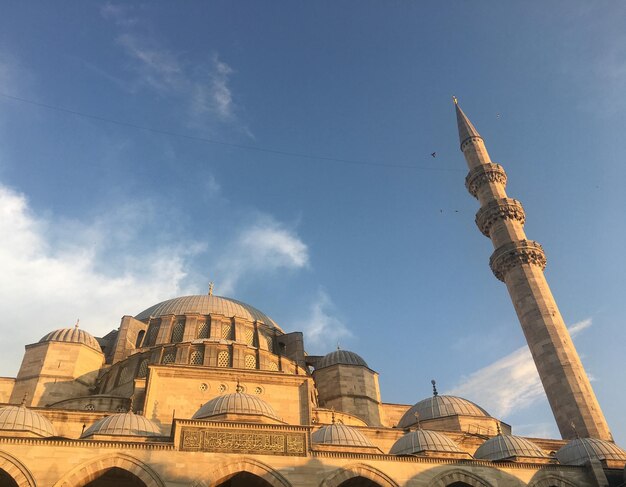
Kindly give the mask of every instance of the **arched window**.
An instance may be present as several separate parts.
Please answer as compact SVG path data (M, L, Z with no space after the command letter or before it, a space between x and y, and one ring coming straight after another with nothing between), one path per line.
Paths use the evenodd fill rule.
M0 485L8 487L18 487L18 485L11 475L8 474L5 470L1 469L0 470Z
M145 334L145 332L144 330L140 330L137 336L137 338L135 344L135 348L140 348L141 344Z
M209 338L210 336L210 322L208 319L202 323L199 324L197 329L196 338L199 339Z
M204 361L204 350L202 349L195 349L191 351L189 363L192 365L203 365Z
M164 355L162 360L162 364L170 364L175 362L176 356L176 351L174 350L168 350Z
M146 377L148 369L148 359L143 359L140 363L138 368L137 375L138 378L142 378Z
M255 332L254 328L250 328L246 327L245 332L245 340L246 344L250 346L254 346L254 338Z
M221 338L224 339L232 340L233 338L233 327L231 323L222 323Z
M253 474L246 472L240 472L235 475L227 480L221 483L219 483L217 487L233 487L237 486L260 487L272 487L272 484L271 484L262 478Z
M245 368L248 369L256 369L256 358L254 355L248 354L249 355L245 355Z
M105 472L105 473L96 479L86 484L85 487L105 487L114 485L121 487L145 487L146 485L142 480L132 473L117 467L113 467Z
M182 342L184 336L185 326L185 321L183 320L179 320L174 326L172 331L171 338L171 342L173 343L177 343Z
M230 362L230 352L226 350L223 350L219 352L217 360L217 366L220 367L230 367L231 363Z
M145 340L145 345L143 346L155 346L158 333L159 325L158 323L151 323L148 329L147 336Z

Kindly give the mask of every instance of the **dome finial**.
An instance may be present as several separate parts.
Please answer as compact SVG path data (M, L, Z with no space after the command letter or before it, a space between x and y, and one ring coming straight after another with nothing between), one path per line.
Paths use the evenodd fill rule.
M26 403L28 395L28 393L27 391L24 395L21 403L21 407L26 407Z
M436 386L436 381L434 379L430 381L432 382L431 383L433 388L433 396L438 396L438 392Z
M335 424L335 410L334 406L332 407L331 408L331 420L332 424Z
M242 393L243 391L243 387L241 386L239 378L237 378L237 382L235 391L237 392L235 393Z
M571 427L574 432L575 435L577 439L580 439L580 437L576 428L574 421L571 421L570 424Z
M499 420L496 424L497 434L498 436L502 435L501 426L500 428L500 424Z
M78 317L75 324L75 329L78 329L79 327L79 323L80 319Z
M414 412L414 416L416 420L416 425L418 430L421 430L421 424L419 418L420 416L418 411Z
M133 413L133 397L132 395L129 399L129 406L128 413Z
M337 350L340 350L340 344L338 340L337 345Z
M212 296L213 294L214 284L215 283L211 281L209 284L208 293L209 296Z

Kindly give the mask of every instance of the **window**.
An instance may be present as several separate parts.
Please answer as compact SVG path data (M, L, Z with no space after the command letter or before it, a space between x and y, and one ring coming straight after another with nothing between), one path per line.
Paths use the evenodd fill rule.
M162 364L170 364L175 362L176 356L176 350L172 350L165 353L162 360Z
M137 376L138 378L142 378L146 377L148 369L148 359L143 359L140 363L138 369Z
M233 328L231 323L223 323L221 332L222 331L221 335L222 339L232 339L233 332Z
M149 326L146 340L145 341L145 346L154 346L157 338L159 325L155 323L154 323Z
M255 329L246 327L245 332L245 341L247 345L252 346L254 345L254 330Z
M230 352L225 350L219 352L217 360L217 366L220 367L230 367Z
M204 361L204 351L201 349L196 349L191 352L190 357L189 363L192 365L203 365Z
M245 368L248 369L256 369L256 357L253 355L246 355L245 358Z
M262 335L265 341L267 346L267 350L273 353L274 351L273 343L273 339L271 336L267 335Z
M279 370L278 365L276 362L269 362L269 366L268 367L270 371L277 371Z
M137 338L135 344L135 348L140 348L141 344L145 334L145 332L144 330L140 330L137 336Z
M174 326L172 331L171 340L172 343L177 343L182 342L184 335L185 328L185 324L184 320L179 320Z
M132 378L130 368L129 366L124 366L126 367L123 367L120 373L120 377L118 383L121 384L127 383Z
M208 320L198 325L196 336L196 338L201 339L210 337L210 321Z

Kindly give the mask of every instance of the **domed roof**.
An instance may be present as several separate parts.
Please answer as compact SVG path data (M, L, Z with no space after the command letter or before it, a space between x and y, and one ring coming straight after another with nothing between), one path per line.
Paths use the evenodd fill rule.
M561 464L570 465L582 465L591 460L607 460L626 461L626 452L615 444L609 441L592 438L577 438L569 442L556 452L556 457Z
M54 427L48 419L38 413L27 408L22 405L20 406L7 406L0 409L0 431L25 432L29 432L41 437L48 437L57 436Z
M501 460L513 457L526 457L545 458L549 456L540 448L531 441L518 436L499 434L484 442L475 452L474 457L478 459L489 460L494 461Z
M426 451L453 453L465 453L458 445L444 434L433 431L419 429L406 434L398 439L392 447L389 453L395 455L414 455Z
M356 429L352 427L337 423L332 423L334 424L324 426L312 433L311 438L312 443L331 445L361 447L373 447L374 445L360 432Z
M418 402L413 406L403 415L398 424L398 428L406 428L416 423L418 419L421 421L455 415L491 417L486 411L471 401L455 396L439 395L435 395ZM416 414L418 415L416 420Z
M316 367L318 369L338 364L363 366L368 367L367 363L357 354L350 351L338 349L338 350L329 353L319 360Z
M81 438L85 438L94 435L131 436L153 437L162 435L160 428L153 422L143 416L135 414L131 412L114 414L103 418L97 421L81 434Z
M193 416L192 419L209 419L216 416L224 414L237 414L261 416L280 421L280 419L270 405L258 397L240 392L237 392L218 396L205 403Z
M180 315L195 313L204 315L219 314L229 317L239 317L251 321L260 321L271 327L280 328L274 321L262 312L255 308L245 303L232 299L208 294L206 295L196 295L179 297L156 304L139 313L135 318L139 320L143 320L153 317L157 317L171 314Z
M94 337L86 331L76 326L72 328L65 328L56 330L49 333L40 339L38 343L49 342L58 342L81 343L99 352L102 352L100 345Z

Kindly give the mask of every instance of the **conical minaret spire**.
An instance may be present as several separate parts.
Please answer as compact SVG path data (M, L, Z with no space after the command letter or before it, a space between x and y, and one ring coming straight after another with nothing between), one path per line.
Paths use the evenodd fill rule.
M506 284L562 437L566 439L573 439L578 435L612 441L612 436L589 381L543 273L546 263L545 253L539 243L527 239L524 231L525 213L520 202L507 196L505 189L507 178L502 166L491 161L482 137L463 112L454 98L461 148L469 168L466 183L467 190L479 200L481 206L476 216L476 223L482 233L491 240L495 249L490 259L490 266L495 276Z

